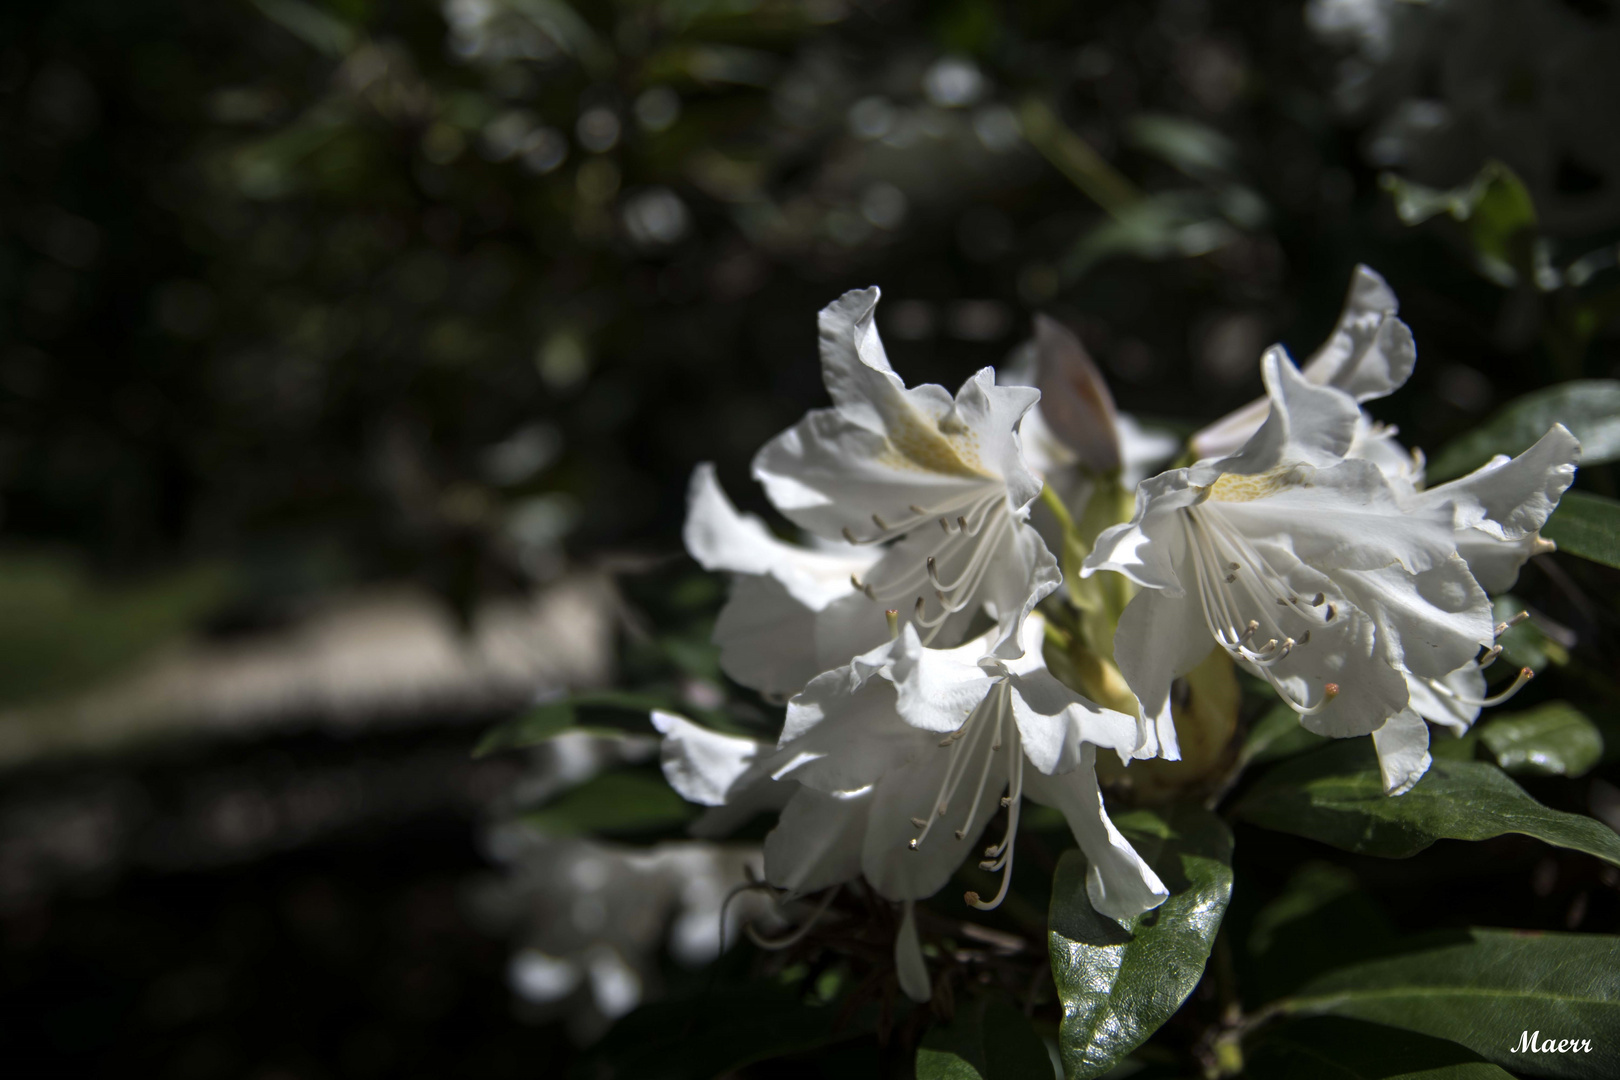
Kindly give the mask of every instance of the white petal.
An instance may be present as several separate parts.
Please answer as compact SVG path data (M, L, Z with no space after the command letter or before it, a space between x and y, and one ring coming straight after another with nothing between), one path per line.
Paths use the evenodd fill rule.
M848 665L818 675L789 702L785 725L771 769L778 778L787 777L826 792L850 791L875 783L887 772L935 749L938 738L907 723L896 710L896 688L888 679L875 677L895 643L864 655ZM966 715L965 710L957 716L956 727Z
M1364 265L1356 267L1341 318L1327 341L1306 363L1301 374L1312 383L1341 389L1359 402L1387 395L1407 381L1415 363L1415 350L1409 330L1394 316L1398 306L1393 293L1378 274ZM1199 431L1189 442L1198 458L1224 457L1237 451L1263 424L1270 408L1269 399L1261 398L1249 403Z
M893 534L876 522L900 523L932 513L942 507L965 507L977 494L1000 493L1014 510L1023 508L1039 493L1040 483L1023 461L1016 431L1022 417L1039 397L1038 391L1025 387L998 387L988 367L966 382L954 399L936 384L907 389L887 364L872 318L877 291L851 292L823 311L821 318L823 376L836 408L811 412L801 422L766 444L754 458L753 471L778 509L801 526L828 537L845 531L862 538Z
M1404 794L1427 772L1432 760L1428 751L1429 733L1427 724L1413 710L1407 709L1393 715L1379 728L1372 733L1386 794L1392 796Z
M1223 473L1260 474L1282 465L1306 464L1324 466L1336 463L1351 445L1360 411L1353 399L1339 390L1318 386L1305 378L1280 346L1272 346L1262 358L1262 374L1271 404L1266 420L1238 453L1218 463Z
M891 523L913 517L908 508L914 504L931 511L938 506L967 506L977 494L993 489L1000 481L970 465L938 431L934 421L914 413L897 430L875 431L852 422L838 410L825 409L809 412L799 423L766 443L753 459L753 474L778 510L800 526L827 537L839 536L846 527L854 537L866 539L878 534L872 515Z
M881 644L890 636L882 610L861 594L853 591L819 611L806 607L773 577L737 576L714 628L713 640L720 648L720 667L737 682L780 700L798 691L814 676L847 661L853 654Z
M993 755L992 773L972 820L968 818L984 756L991 756L988 737L982 740L982 752L967 763L965 777L946 811L915 851L909 841L920 833L911 818L928 818L937 799L952 755L950 749L934 747L908 765L889 771L876 786L862 853L862 871L878 893L892 900L917 899L932 895L945 885L967 856L978 848L980 834L999 807L999 796L1006 787L1005 770L1007 748ZM954 833L962 828L962 839Z
M1310 731L1331 737L1365 736L1408 703L1405 677L1397 668L1400 642L1381 638L1378 621L1350 601L1338 582L1298 558L1286 544L1289 537L1250 541L1283 593L1308 599L1321 592L1335 616L1324 623L1289 613L1291 608L1277 605L1273 617L1289 620L1284 632L1300 641L1286 656L1269 664L1265 671L1246 661L1242 662L1252 673L1268 675L1277 687L1297 704L1322 704L1330 683L1337 688L1336 696L1316 713L1301 718ZM1266 612L1254 611L1252 616L1266 622Z
M906 900L903 905L903 916L895 941L895 962L900 989L912 1000L923 1004L931 999L931 984L916 928L913 900Z
M1026 387L996 385L994 368L985 367L965 381L957 393L951 414L936 423L940 431L967 438L968 442L959 452L965 459L999 477L1006 486L1008 505L1016 510L1026 507L1040 494L1042 483L1025 462L1017 433L1021 421L1040 399L1040 391Z
M1416 492L1423 482L1424 459L1420 451L1409 450L1399 442L1397 429L1379 423L1364 413L1358 421L1353 441L1345 457L1371 461L1391 484L1398 493L1409 495Z
M1567 429L1557 423L1537 443L1512 460L1500 456L1469 475L1428 490L1415 498L1416 505L1428 506L1444 502L1453 505L1460 549L1484 587L1498 592L1511 586L1524 559L1546 548L1538 543L1539 531L1574 478L1581 445Z
M1467 663L1485 646L1494 641L1491 602L1469 572L1468 565L1454 553L1444 562L1418 574L1410 574L1398 566L1387 566L1373 571L1343 570L1333 576L1350 602L1373 618L1386 645L1385 655L1393 662L1419 676L1439 678Z
M845 796L833 795L801 787L786 805L777 824L764 840L764 862L766 878L770 884L798 897L854 878L860 873L862 841L871 804L871 792Z
M1094 704L1066 686L1045 670L1012 676L1012 708L1025 754L1035 767L1045 774L1061 773L1077 767L1082 759L1082 743L1114 749L1124 759L1129 759L1141 746L1141 734L1137 718Z
M914 627L908 624L893 652L894 660L886 675L893 685L894 707L904 722L919 731L936 735L955 731L984 699L996 680L979 665L977 660L985 654L988 636L977 638L953 650L923 648Z
M1181 440L1171 433L1144 426L1128 413L1120 413L1116 418L1116 427L1119 438L1122 469L1120 481L1128 491L1147 475L1175 457L1181 448Z
M1040 803L1059 809L1064 815L1079 846L1089 862L1086 891L1095 910L1114 919L1129 919L1161 904L1170 894L1160 879L1115 827L1108 816L1094 775L1095 749L1087 746L1085 758L1074 770L1055 776L1025 772L1025 795Z
M1162 756L1173 760L1180 759L1170 700L1173 680L1191 670L1215 648L1198 599L1192 596L1174 597L1163 591L1145 590L1132 599L1123 612L1114 641L1115 660L1123 677L1140 703L1140 748L1135 757Z
M662 770L670 785L686 800L706 806L726 804L733 791L764 778L763 756L770 751L769 745L745 738L726 735L707 729L673 713L654 709L650 721L663 736L660 753Z
M1357 265L1342 314L1329 340L1307 361L1303 373L1314 382L1339 388L1360 402L1389 395L1408 380L1415 364L1415 348L1410 331L1395 315L1399 307L1393 292L1378 273L1363 265Z
M1041 392L1040 416L1053 434L1089 471L1107 472L1121 467L1120 441L1116 426L1117 411L1103 376L1074 333L1046 315L1035 316L1036 345L1036 385Z
M1017 660L1025 651L1019 633L1038 604L1061 584L1062 576L1055 557L1035 529L1025 523L1009 531L1007 540L999 546L978 593L984 611L997 621L990 655L1006 660Z
M1408 674L1407 678L1410 697L1410 707L1426 720L1446 727L1459 736L1465 733L1478 717L1481 706L1464 702L1481 700L1487 695L1487 681L1478 663L1470 662L1436 681L1451 693L1440 692L1430 680Z
M1454 532L1446 505L1399 502L1383 474L1371 461L1345 460L1326 468L1291 470L1278 478L1266 478L1274 488L1261 497L1242 501L1211 501L1207 508L1251 538L1285 538L1299 559L1330 575L1341 569L1373 570L1397 563L1414 574L1445 563L1455 551Z
M1082 565L1082 575L1087 577L1100 570L1111 570L1146 588L1165 590L1173 595L1181 595L1194 580L1182 581L1177 570L1185 555L1184 535L1179 511L1199 502L1200 493L1193 484L1191 470L1178 468L1143 481L1136 488L1136 507L1132 520L1103 530Z
M812 610L819 610L853 591L850 575L864 572L882 554L874 549L847 547L837 553L813 550L784 542L775 537L757 517L738 513L719 485L712 463L702 463L695 469L689 486L688 512L682 535L688 551L705 569L756 575L770 575L780 581L795 600Z

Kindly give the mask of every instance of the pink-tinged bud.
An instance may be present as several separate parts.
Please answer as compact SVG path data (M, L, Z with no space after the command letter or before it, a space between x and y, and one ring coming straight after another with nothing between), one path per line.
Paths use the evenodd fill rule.
M1077 454L1082 465L1095 472L1105 472L1120 468L1120 456L1115 405L1102 374L1075 334L1058 322L1044 315L1035 316L1036 347L1036 385L1042 394L1040 405L1042 416L1055 438Z

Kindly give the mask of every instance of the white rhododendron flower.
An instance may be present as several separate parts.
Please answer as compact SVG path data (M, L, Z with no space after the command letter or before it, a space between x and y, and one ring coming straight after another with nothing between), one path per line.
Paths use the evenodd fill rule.
M1049 675L1040 658L1044 621L1031 615L1020 633L1023 656L1010 662L986 656L994 631L951 651L926 648L915 625L907 625L896 639L814 679L791 703L778 745L709 731L670 713L654 712L653 721L662 733L664 774L684 798L717 808L696 827L702 833L736 825L758 811L781 806L780 821L764 842L766 881L797 896L863 876L879 893L893 900L911 901L931 896L948 882L999 808L1007 808L1007 825L1001 840L982 849L980 867L1002 874L1000 890L988 900L969 892L966 901L985 910L1001 903L1010 882L1022 798L1060 809L1090 864L1087 893L1097 911L1124 920L1160 904L1169 893L1108 818L1094 772L1098 748L1111 749L1127 760L1137 744L1136 719L1090 703ZM914 944L902 935L897 960L917 986Z
M1250 671L1266 679L1316 733L1339 737L1376 733L1395 718L1378 740L1390 761L1385 780L1393 791L1407 788L1426 759L1414 747L1422 721L1411 709L1410 679L1445 697L1456 677L1496 635L1490 603L1457 539L1460 528L1477 530L1501 543L1523 545L1573 476L1574 440L1560 426L1522 457L1420 495L1392 482L1373 461L1349 457L1362 416L1352 394L1305 377L1278 347L1262 361L1271 412L1238 453L1162 474L1141 484L1134 520L1103 532L1084 570L1115 569L1143 587L1122 616L1114 648L1121 671L1165 742L1175 739L1169 705L1170 683L1208 654L1211 638ZM1371 340L1388 335L1385 319Z
M1510 588L1526 558L1554 547L1538 533L1572 479L1580 448L1571 433L1559 426L1518 459L1499 456L1470 476L1425 491L1423 455L1400 444L1396 428L1379 423L1361 410L1344 457L1370 462L1383 474L1396 501L1417 515L1451 514L1456 547L1479 586L1492 593ZM1356 268L1343 312L1330 338L1300 372L1311 382L1344 390L1360 403L1387 395L1402 386L1413 370L1415 351L1409 330L1395 317L1399 302L1378 273L1363 265ZM1430 762L1427 720L1463 734L1488 700L1484 670L1500 651L1493 647L1479 663L1473 659L1439 678L1404 670L1410 705L1373 732L1387 789L1404 793L1426 772ZM1202 457L1233 453L1258 430L1272 404L1262 397L1194 435L1191 446Z
M705 472L695 477L686 535L689 548L704 566L764 579L740 585L716 627L724 668L734 679L767 693L789 694L823 670L881 643L890 635L886 611L913 626L924 645L957 645L981 613L997 624L986 651L1006 659L1017 656L1020 621L1060 582L1055 560L1028 521L1028 508L1042 488L1019 449L1018 424L1040 395L1030 388L997 386L988 367L966 381L954 398L937 384L907 388L890 367L873 322L878 289L849 292L819 314L823 379L835 405L813 412L763 447L752 462L754 474L779 512L815 537L843 547L827 552L776 544L759 523L738 516Z

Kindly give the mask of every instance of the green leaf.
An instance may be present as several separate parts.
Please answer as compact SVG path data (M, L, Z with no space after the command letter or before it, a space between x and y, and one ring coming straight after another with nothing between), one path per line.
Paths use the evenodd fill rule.
M1542 536L1557 543L1560 551L1612 567L1620 568L1620 501L1580 491L1568 491L1563 496L1559 506L1543 528ZM1589 463L1583 448L1583 464Z
M1234 958L1242 964L1239 970L1245 1001L1266 1002L1289 992L1322 973L1360 959L1394 935L1387 915L1350 870L1324 861L1308 861L1296 870L1281 893L1256 913L1244 950ZM1341 932L1343 927L1355 927L1353 935Z
M1566 702L1555 701L1526 712L1495 717L1480 729L1480 737L1503 769L1518 774L1580 776L1595 766L1602 757L1604 746L1602 734L1587 716Z
M1620 1074L1620 1042L1612 1036L1620 1030L1620 938L1607 935L1475 929L1445 933L1421 940L1402 953L1343 968L1308 983L1296 996L1277 1003L1276 1009L1289 1015L1333 1015L1384 1024L1459 1043L1490 1061L1530 1074L1574 1078L1610 1078ZM1521 1034L1538 1033L1542 1039L1590 1039L1591 1052L1541 1053L1516 1050Z
M568 730L604 735L637 734L654 735L648 716L650 710L671 707L670 699L662 695L621 691L599 691L570 696L541 704L514 719L498 725L486 732L473 751L474 757L483 757L496 752L535 745Z
M1620 380L1594 379L1561 383L1516 399L1472 431L1447 444L1435 457L1427 471L1431 481L1443 480L1464 474L1486 463L1495 454L1516 455L1529 447L1558 422L1565 426L1581 441L1581 465L1588 466L1620 460Z
M1253 824L1318 840L1348 851L1397 858L1414 855L1440 839L1482 840L1510 833L1528 835L1554 845L1588 853L1620 866L1620 835L1593 818L1548 809L1537 802L1496 766L1481 762L1436 758L1424 778L1404 796L1386 797L1370 740L1344 740L1284 764L1262 777L1238 806L1238 813Z
M1303 1076L1325 1080L1512 1080L1511 1074L1455 1043L1377 1024L1325 1016L1304 1019L1265 1033L1252 1053L1246 1056L1246 1076L1253 1080L1295 1080Z
M1176 1011L1200 980L1232 891L1231 834L1219 817L1199 806L1180 804L1161 812L1139 811L1113 819L1172 892L1165 904L1123 925L1094 911L1085 893L1086 861L1079 851L1071 850L1060 860L1053 886L1049 923L1049 949L1054 980L1064 1008L1058 1044L1069 1080L1103 1075L1149 1037Z
M1304 728L1297 711L1284 704L1278 704L1250 726L1240 756L1244 767L1292 756L1324 744L1324 738Z
M1532 199L1522 181L1510 168L1498 161L1488 161L1469 184L1446 190L1436 189L1387 173L1380 177L1380 184L1392 193L1397 213L1407 225L1416 225L1444 212L1465 225L1479 271L1500 285L1511 286L1522 276L1535 275L1534 242L1537 230L1537 217Z
M595 834L642 834L672 829L689 821L696 809L681 798L658 774L634 770L606 772L570 790L543 807L521 815L520 820L548 836L575 836Z
M575 1064L569 1076L587 1080L710 1080L759 1061L817 1049L864 1034L867 1026L853 1022L837 1027L838 1007L808 1005L800 995L778 986L756 983L743 987L723 986L689 998L658 1002L639 1008L616 1023L595 1049Z
M1044 1045L1027 1018L999 994L991 994L958 1010L951 1024L932 1027L916 1053L916 1080L1026 1080L1053 1075L1052 1063Z

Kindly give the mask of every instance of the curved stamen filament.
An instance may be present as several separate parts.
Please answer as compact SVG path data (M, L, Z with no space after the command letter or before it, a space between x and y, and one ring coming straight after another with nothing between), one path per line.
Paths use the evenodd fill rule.
M996 895L988 901L982 901L976 892L970 891L964 895L965 902L980 910L992 910L1004 900L1009 888L1013 865L1014 843L1018 827L1021 809L1024 757L1015 726L1012 736L1015 750L1009 759L1009 776L1010 790L1007 798L1008 822L1006 834L999 847L1000 856L989 863L980 863L981 869L1002 871L1002 880Z
M802 925L783 937L775 939L767 939L758 934L750 923L743 929L753 943L762 948L775 951L790 947L805 937L828 909L841 888L841 884L831 886L808 918Z
M909 842L910 849L916 851L927 838L935 822L946 813L951 799L971 762L973 749L977 747L987 723L980 722L983 715L997 707L990 699L992 695L988 696L970 713L960 728L941 739L938 746L951 748L951 755L935 802L919 835Z
M1184 519L1199 598L1208 630L1218 643L1265 678L1288 705L1302 715L1316 715L1340 693L1336 683L1325 684L1323 698L1313 706L1295 699L1270 669L1309 641L1310 628L1295 636L1287 632L1278 618L1284 610L1308 621L1328 623L1336 614L1322 592L1307 601L1279 586L1268 564L1240 533L1211 516L1188 509ZM1242 605L1237 590L1245 594L1258 618L1240 619L1237 612ZM1252 641L1264 631L1268 636L1264 644L1254 648ZM1315 609L1326 606L1319 616ZM1256 582L1264 594L1256 593Z
M841 530L845 541L855 545L869 545L893 539L920 525L937 518L949 533L948 519L958 523L962 531L968 531L966 521L976 513L981 513L980 525L983 519L981 511L984 503L992 501L1002 493L999 489L988 495L975 490L946 501L931 509L925 509L914 504L907 507L910 515L891 523L875 512L869 516L878 533L870 537L859 537L849 525Z
M984 760L974 798L961 828L957 829L954 834L957 840L963 839L971 828L981 802L991 768L1001 744L1006 714L1007 683L1004 679L993 692L996 696L997 700L994 724L994 740L989 752L984 753Z
M1430 678L1424 680L1434 691L1465 705L1479 707L1488 707L1498 705L1508 700L1533 678L1535 674L1531 668L1523 667L1510 685L1496 694L1478 699L1457 692L1438 680Z

